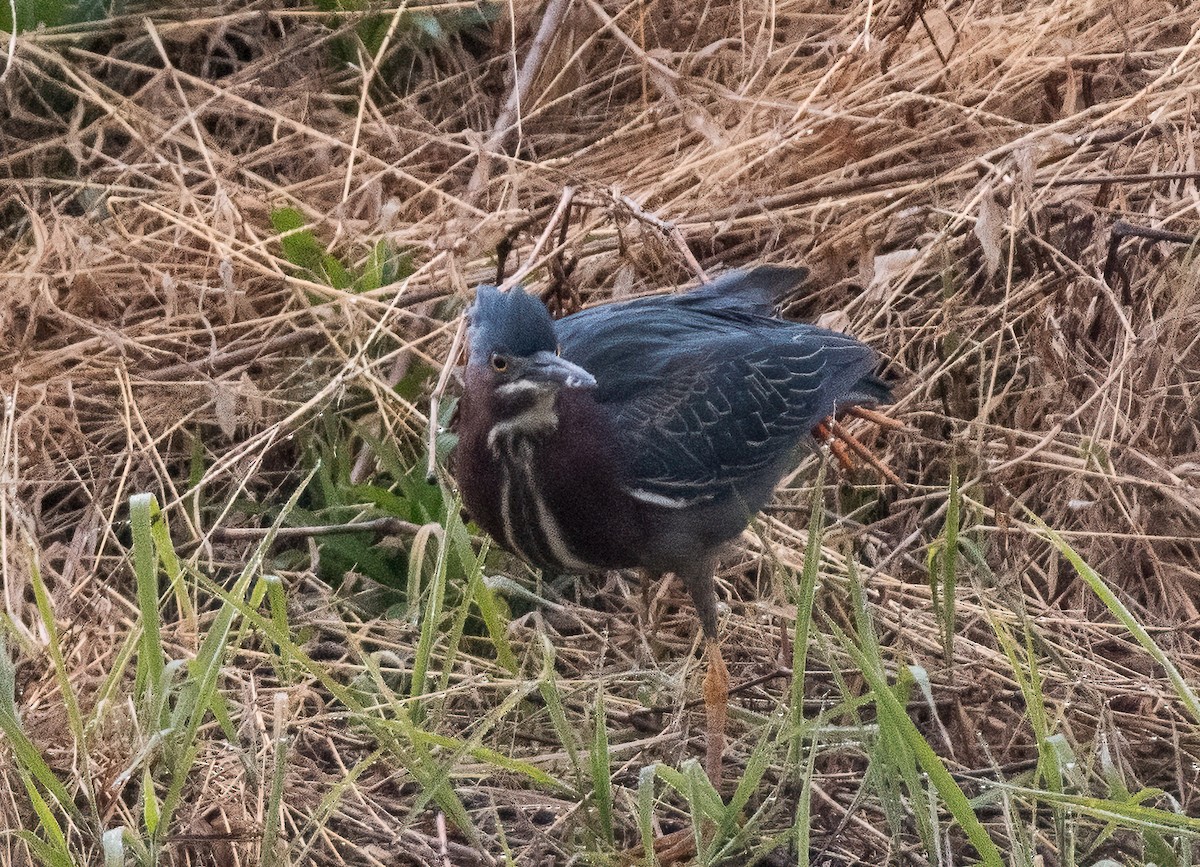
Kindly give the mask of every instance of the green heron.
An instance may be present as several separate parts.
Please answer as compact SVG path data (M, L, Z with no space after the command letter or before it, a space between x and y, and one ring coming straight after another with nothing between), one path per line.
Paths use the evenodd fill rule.
M541 569L561 573L634 568L677 575L688 589L702 627L709 662L704 687L708 735L705 766L716 783L720 777L729 679L719 646L714 571L717 555L760 511L819 425L849 408L890 402L890 386L873 374L878 358L871 348L846 335L774 317L774 302L805 281L807 269L764 266L731 273L691 291L598 306L554 321L539 299L518 288L505 293L492 286L480 287L469 313L468 360L455 426L459 439L450 463L468 514L502 546Z

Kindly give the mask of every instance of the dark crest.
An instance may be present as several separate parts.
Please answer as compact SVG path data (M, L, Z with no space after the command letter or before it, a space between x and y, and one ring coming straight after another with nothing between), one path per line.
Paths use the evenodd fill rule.
M493 286L482 286L477 289L475 302L468 312L469 324L469 354L471 362L486 359L495 351L514 356L528 356L541 351L555 352L558 343L552 319L541 301L519 286L503 293Z

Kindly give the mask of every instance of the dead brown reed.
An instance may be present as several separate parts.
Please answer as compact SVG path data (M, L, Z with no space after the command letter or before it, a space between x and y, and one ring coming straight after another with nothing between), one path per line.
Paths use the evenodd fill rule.
M853 538L872 617L889 662L928 670L934 707L914 698L909 711L960 779L1021 769L1038 756L1023 694L999 632L1034 652L1056 728L1080 755L1107 757L1133 788L1160 787L1196 816L1200 739L1158 670L1025 518L1027 508L1058 529L1115 589L1193 683L1200 674L1200 274L1190 247L1127 238L1106 281L1103 271L1116 220L1200 236L1195 145L1200 76L1196 3L861 3L839 4L579 0L500 7L491 28L453 30L465 2L420 7L445 22L439 38L420 38L407 11L388 12L392 35L380 59L361 52L354 18L265 3L111 18L86 35L71 27L20 34L1 86L0 389L9 401L0 478L4 597L24 724L58 771L78 767L31 591L31 550L51 589L66 660L86 708L136 620L122 507L132 493L151 490L164 503L179 545L210 575L241 567L246 546L212 534L248 516L241 504L285 501L297 482L298 445L331 413L346 413L420 463L428 396L401 397L391 388L414 364L439 369L470 286L495 276L495 246L508 236L539 289L555 283L583 304L693 280L676 240L628 204L676 229L705 273L754 262L804 262L815 275L787 315L838 322L886 355L909 431L874 441L909 489L843 490L824 553L819 603L835 623L855 622L844 586ZM565 863L581 844L581 802L465 753L450 781L481 833L443 839L405 768L370 759L378 741L352 725L311 677L285 683L255 650L230 658L222 688L243 740L234 748L216 723L203 729L204 774L191 779L170 852L178 863L253 863L258 854L274 690L286 690L295 744L283 794L283 832L298 863L497 863L506 846L520 863ZM484 653L459 655L440 694L439 734L467 738L488 717L482 745L562 775L570 760L545 717L489 716L538 666L539 629L553 637L558 686L580 726L602 682L621 809L633 816L638 766L689 754L691 614L666 587L642 616L636 587L615 581L515 619L508 634L529 670L515 678ZM743 763L786 694L788 604L781 572L801 565L809 476L802 472L726 566L724 641L739 694L731 762ZM358 616L350 594L332 593L302 565L284 574L312 655L348 681L373 651L410 661L419 636L405 620ZM813 776L813 849L834 863L914 861L884 828L879 805L859 795L866 760L853 750L823 756ZM302 275L284 254L269 215L281 206L299 209L331 251L360 266L380 240L412 253L416 272L404 281L357 294ZM952 463L962 478L964 520L983 557L960 577L952 659L944 659L925 558L944 521ZM86 774L104 791L112 822L139 823L125 771L145 744L116 711L96 737ZM848 657L825 634L807 686L814 711L831 705ZM524 261L566 186L577 189L564 236ZM2 774L0 814L9 828L31 821L19 776ZM184 620L163 626L175 656L194 654L200 638ZM1045 822L1032 821L1033 851L1059 864ZM776 768L759 794L794 803L795 792ZM1118 835L1091 854L1133 858L1133 844ZM745 852L792 820L781 805ZM367 477L375 466L362 440L351 445ZM340 62L336 47L357 45L357 63ZM618 838L636 844L632 819Z

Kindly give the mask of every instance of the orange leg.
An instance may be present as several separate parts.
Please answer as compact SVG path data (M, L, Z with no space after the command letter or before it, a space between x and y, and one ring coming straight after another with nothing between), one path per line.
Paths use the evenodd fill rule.
M842 468L848 470L854 468L854 462L851 456L851 451L872 466L884 477L901 488L905 487L903 481L849 431L832 416L814 426L813 436L822 442L827 442ZM904 424L872 410L861 407L851 407L846 413L866 420L883 429L890 430L904 429Z
M723 658L719 642L715 639L706 639L707 672L704 682L704 695L706 715L706 741L705 770L714 787L720 792L722 782L722 770L728 710L729 684L729 674Z
M850 470L854 468L854 464L845 446L830 428L834 423L833 418L828 418L813 429L813 436L819 440L828 444L839 464L845 470Z

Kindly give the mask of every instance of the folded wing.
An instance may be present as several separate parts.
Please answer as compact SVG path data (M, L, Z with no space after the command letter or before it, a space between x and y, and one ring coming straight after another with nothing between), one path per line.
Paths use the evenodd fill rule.
M809 325L791 323L770 316L768 297L777 297L781 285L794 286L804 274L795 270L769 268L737 273L687 294L655 297L585 311L555 323L564 356L589 370L597 379L597 397L625 454L635 456L625 485L645 501L679 505L737 494L755 509L794 459L797 447L821 420L850 405L887 402L889 387L873 375L876 353L855 339Z

